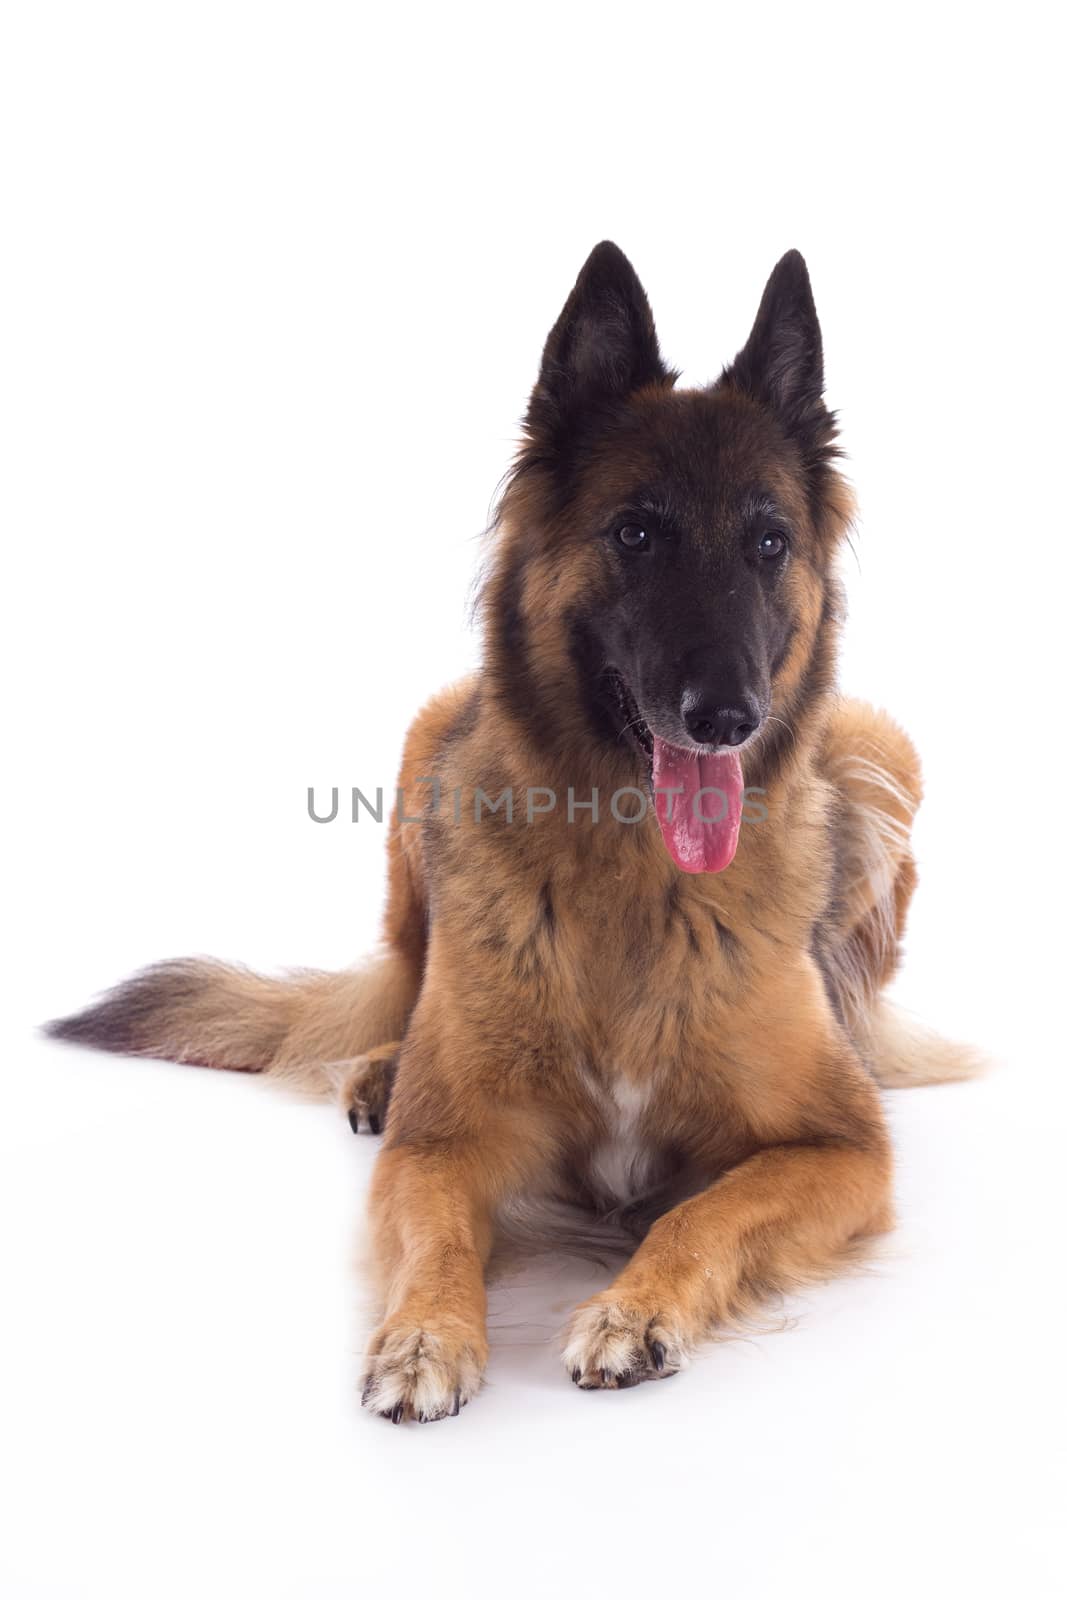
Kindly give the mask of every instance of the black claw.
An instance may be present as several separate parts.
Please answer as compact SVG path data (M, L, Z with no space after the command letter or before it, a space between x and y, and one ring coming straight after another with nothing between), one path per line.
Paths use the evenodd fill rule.
M651 1354L654 1367L659 1372L663 1372L666 1364L666 1351L664 1345L658 1341L651 1344Z
M572 1381L575 1385L580 1385L582 1374L580 1368L577 1367L571 1370L570 1374Z
M405 1403L402 1401L398 1401L393 1408L390 1414L391 1420L394 1424L398 1424L404 1419Z
M460 1392L457 1390L454 1395L452 1407L450 1413L451 1416L458 1416L461 1406L461 1401Z
M379 1116L373 1113L369 1113L368 1118L370 1132L374 1135L380 1134L381 1130L381 1124Z
M627 1389L636 1385L640 1380L639 1375L629 1370L620 1375L617 1379L617 1387L620 1389Z
M357 1108L351 1108L348 1113L348 1120L353 1133L359 1134L359 1114Z

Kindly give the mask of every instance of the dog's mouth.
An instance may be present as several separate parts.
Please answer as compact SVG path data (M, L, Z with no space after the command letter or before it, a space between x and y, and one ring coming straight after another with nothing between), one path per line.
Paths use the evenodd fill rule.
M737 849L744 792L739 750L715 751L681 747L653 732L625 678L614 668L604 675L604 689L621 735L642 755L647 765L647 779L664 843L676 866L688 873L719 872L730 864Z
M654 737L640 710L637 701L621 673L612 668L605 673L603 682L605 694L610 703L617 722L620 736L624 738L646 758L648 782L651 790L654 747Z

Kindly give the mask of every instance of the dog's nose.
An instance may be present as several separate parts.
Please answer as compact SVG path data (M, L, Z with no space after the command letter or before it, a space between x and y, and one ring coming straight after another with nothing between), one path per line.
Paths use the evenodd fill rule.
M742 697L738 704L725 705L700 692L687 690L682 698L682 714L686 731L695 742L714 747L733 747L743 744L757 729L761 720L758 708L748 697Z

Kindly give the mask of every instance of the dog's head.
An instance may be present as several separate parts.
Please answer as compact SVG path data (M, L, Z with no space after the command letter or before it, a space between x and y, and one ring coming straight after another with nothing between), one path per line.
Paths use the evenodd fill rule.
M617 751L624 740L643 761L656 789L671 781L687 805L694 787L722 787L730 820L743 760L749 782L766 775L787 750L797 718L827 684L832 669L834 601L832 554L848 522L849 496L834 470L834 420L824 405L821 337L805 263L795 251L783 257L769 278L750 337L733 363L706 389L680 390L661 357L649 303L631 265L614 244L602 243L591 254L548 340L526 419L526 442L503 505L505 540L496 579L491 662L533 727L562 709L565 683L574 687L587 738ZM663 829L677 863L702 871L725 863L737 840L684 837Z

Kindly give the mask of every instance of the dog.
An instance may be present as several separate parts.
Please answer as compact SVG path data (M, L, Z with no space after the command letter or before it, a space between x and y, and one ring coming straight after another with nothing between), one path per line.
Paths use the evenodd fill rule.
M53 1036L105 1049L256 1072L340 1097L354 1130L385 1131L369 1204L385 1316L369 1347L362 1403L394 1422L452 1417L479 1390L487 1360L486 1275L495 1244L513 1234L629 1241L616 1281L576 1309L563 1338L563 1364L581 1389L619 1389L677 1373L713 1330L750 1314L763 1297L828 1274L892 1225L892 1159L879 1088L963 1078L977 1066L971 1053L906 1020L886 1000L917 875L908 838L920 794L920 763L906 735L884 714L835 692L835 659L843 603L834 565L854 511L823 390L822 340L805 262L790 251L770 274L748 342L713 384L684 390L662 358L647 297L627 257L609 241L594 248L547 340L517 459L498 504L481 604L485 637L483 670L430 702L408 733L389 838L383 953L357 971L270 979L204 960L167 962L136 975L84 1012L49 1025Z

